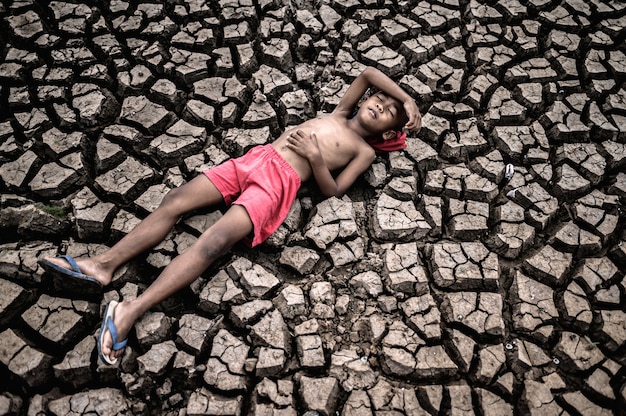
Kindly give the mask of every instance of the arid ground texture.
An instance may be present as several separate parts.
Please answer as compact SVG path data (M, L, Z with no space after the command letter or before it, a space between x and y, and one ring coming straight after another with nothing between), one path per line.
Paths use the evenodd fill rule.
M22 1L3 0L0 7L0 415L255 415L259 416L534 415L623 415L626 404L626 82L626 3L615 0L314 0ZM377 67L414 97L423 115L423 129L408 136L408 148L380 156L345 197L324 199L311 181L303 186L287 220L269 240L253 250L238 244L191 286L151 310L135 325L123 358L113 367L100 362L95 345L105 305L111 300L131 299L143 291L173 258L186 250L223 210L196 212L181 219L163 243L121 268L101 293L70 293L36 263L42 255L90 256L111 246L158 206L164 195L210 167L271 141L287 128L334 108L349 84L367 66Z

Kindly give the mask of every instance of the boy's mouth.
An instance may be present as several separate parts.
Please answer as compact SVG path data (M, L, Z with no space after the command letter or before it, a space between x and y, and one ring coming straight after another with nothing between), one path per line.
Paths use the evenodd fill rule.
M368 110L374 119L377 119L378 114L377 114L375 110L370 107L368 107Z

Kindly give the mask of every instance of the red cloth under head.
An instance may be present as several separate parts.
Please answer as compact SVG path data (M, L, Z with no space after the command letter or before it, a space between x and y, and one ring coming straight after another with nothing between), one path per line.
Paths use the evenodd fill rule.
M406 133L397 130L395 138L385 140L381 137L375 139L367 140L368 144L374 148L377 153L381 153L395 151L400 150L406 148Z

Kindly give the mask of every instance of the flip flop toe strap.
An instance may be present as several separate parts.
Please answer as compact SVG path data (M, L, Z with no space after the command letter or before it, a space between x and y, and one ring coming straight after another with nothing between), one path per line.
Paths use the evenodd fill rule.
M82 273L77 263L74 259L74 258L68 255L62 255L58 257L61 258L67 261L71 267L73 271L77 272L82 274Z
M111 335L113 343L112 346L112 350L117 351L122 349L126 346L128 339L124 339L124 340L118 342L118 335L117 330L111 318L109 317L106 322L107 328L109 331Z

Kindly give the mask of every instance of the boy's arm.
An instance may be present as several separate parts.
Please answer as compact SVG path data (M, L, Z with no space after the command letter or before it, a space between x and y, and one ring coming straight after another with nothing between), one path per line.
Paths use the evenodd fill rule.
M363 150L359 152L355 158L351 160L347 166L340 173L335 180L337 184L337 192L334 196L342 196L352 185L362 173L366 171L373 162L375 158L375 153L371 147L368 146L363 148Z
M354 157L336 178L333 177L320 152L317 143L317 135L313 132L309 135L299 130L296 131L291 133L287 140L287 146L308 160L312 169L312 173L323 195L327 197L334 196L342 196L354 182L371 164L375 157L375 152L371 147L365 146L359 151L356 157Z
M419 130L421 126L421 115L415 101L405 91L386 75L376 68L371 67L367 67L351 84L333 112L336 113L344 113L344 117L349 117L365 92L372 86L386 94L402 102L406 113L408 117L408 121L405 126L408 130Z
M369 147L360 152L354 157L335 179L333 177L321 156L318 162L311 163L314 177L323 195L328 197L333 196L341 197L364 171L371 165L375 158L375 152Z

